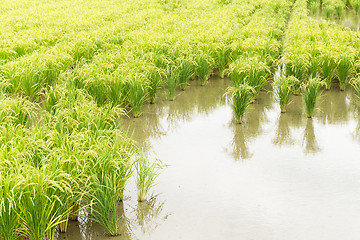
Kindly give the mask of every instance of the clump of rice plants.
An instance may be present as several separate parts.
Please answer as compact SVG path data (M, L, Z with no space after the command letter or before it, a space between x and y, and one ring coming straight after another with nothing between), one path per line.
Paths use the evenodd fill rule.
M95 158L87 170L89 176L87 190L84 194L83 199L89 214L89 218L100 224L106 229L107 233L113 236L118 234L118 221L120 220L117 215L117 202L122 200L125 187L127 181L132 174L131 163L128 156L129 152L128 144L132 143L130 142L115 138L110 141L102 139L100 139L101 143L100 145L102 149L101 155Z
M219 69L219 74L221 78L224 78L226 73L226 70L229 66L231 59L230 61L231 50L230 46L224 45L222 45L218 47L216 51L216 60L215 60L218 65Z
M45 99L43 103L43 105L46 111L50 113L54 114L56 109L56 105L59 101L61 96L60 94L61 94L58 88L56 87L50 87L46 90L45 95Z
M325 14L327 18L329 18L333 15L335 11L335 7L331 4L324 4L323 7L324 5Z
M277 96L280 106L281 112L285 114L286 110L291 94L293 94L295 87L294 87L299 81L299 80L292 76L287 77L283 76L278 79L274 82L275 94Z
M345 90L345 89L349 82L349 75L351 74L353 67L353 63L352 58L345 54L342 54L338 60L337 67L337 74L340 85L340 90Z
M148 68L147 72L148 86L147 91L149 98L149 100L151 104L155 103L156 95L158 90L161 86L163 81L163 73L161 69L155 66L152 66Z
M13 175L5 175L5 173L0 173L0 239L5 240L14 240L18 239L19 235L18 236L17 230L21 227L18 214L19 200L20 193L17 187L17 182L18 178Z
M310 118L312 117L314 112L316 103L320 95L320 91L323 85L324 85L320 80L318 77L310 77L306 84L303 85L303 90L302 94L306 105L306 113L309 119Z
M138 201L142 202L145 201L146 197L148 194L151 188L156 184L155 181L159 174L162 167L160 160L158 159L152 162L150 160L148 153L142 150L141 149L134 163L135 168L136 172L136 184L138 192Z
M258 57L246 57L244 58L238 58L235 62L231 64L229 69L231 78L234 86L237 86L245 83L250 86L255 90L255 98L266 83L270 73L270 69L267 64Z
M359 13L360 9L360 0L351 0L349 1L351 5L357 14Z
M356 92L358 97L360 98L360 78L358 77L356 78L354 78L351 82L351 84Z
M190 57L178 59L179 65L179 85L181 90L186 90L184 89L188 86L190 79L194 76L195 72L195 64L191 58Z
M253 100L256 93L256 91L253 87L246 84L239 84L239 85L232 87L228 88L226 95L228 95L232 100L232 107L235 114L235 119L240 125L243 121L244 114Z
M310 4L310 8L313 15L314 13L314 15L319 11L320 7L320 1L312 1Z
M213 68L214 62L210 55L209 55L205 53L201 53L195 58L196 64L196 74L199 80L201 85L204 86L209 78L212 72Z
M176 64L172 64L167 67L167 70L166 79L169 95L169 100L172 101L176 98L175 97L176 89L179 84L180 74L180 70L179 66L175 65Z
M55 227L63 221L62 216L67 214L70 210L65 208L67 206L62 203L71 195L71 189L69 184L70 176L58 170L52 171L35 169L31 169L24 172L20 187L21 195L19 199L19 212L18 212L20 220L23 224L20 230L21 234L31 240L48 239L53 239L54 235Z
M143 75L137 74L134 75L129 77L127 81L129 93L128 91L128 100L132 109L132 113L135 118L140 116L142 107L145 99L146 97L146 90L145 88L146 84L145 79Z
M336 65L335 59L328 54L324 54L326 55L322 57L321 62L321 69L322 75L324 79L325 84L325 88L328 90L330 89L332 81L334 76L334 72L335 72L337 66Z

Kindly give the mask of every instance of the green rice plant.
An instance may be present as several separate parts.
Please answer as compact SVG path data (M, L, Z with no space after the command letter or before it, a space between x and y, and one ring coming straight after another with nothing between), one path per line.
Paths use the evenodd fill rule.
M140 116L142 107L146 97L146 90L145 88L146 84L146 80L143 74L135 74L131 76L130 75L127 81L129 93L128 91L128 100L132 110L133 116L136 118Z
M258 94L260 90L264 87L270 74L270 69L268 65L258 57L246 57L244 58L240 58L230 65L229 69L231 78L234 86L237 86L245 83L250 86L253 87L256 93L255 98Z
M45 94L45 99L43 103L43 105L46 111L52 114L54 114L56 110L56 106L60 99L61 95L59 88L57 86L55 87L50 86L46 91Z
M153 162L150 161L148 153L142 150L139 151L137 158L134 163L135 168L136 172L136 183L138 194L138 201L142 202L145 201L146 197L148 194L151 188L156 184L155 181L156 179L159 175L162 167L161 163L159 159L157 159Z
M28 126L31 122L35 115L35 111L34 110L36 105L24 98L20 97L5 97L1 99L0 100L0 124L9 124L9 123L17 125L18 124L25 126Z
M310 2L310 7L312 14L315 14L313 15L317 14L320 8L320 2L316 1L315 1L311 3Z
M15 240L19 238L18 230L21 226L21 221L20 223L18 212L20 192L19 193L17 185L18 183L18 178L13 174L6 174L0 171L0 240Z
M191 57L184 57L177 60L180 69L178 70L180 71L179 76L179 85L181 90L185 90L185 89L189 84L190 79L194 76L195 72L195 64L192 59Z
M345 7L345 3L341 0L334 0L334 5L337 16L340 17L343 15L343 11Z
M356 14L358 14L360 10L360 0L350 0L350 3L353 9L355 10Z
M324 6L325 14L327 18L329 18L333 15L335 11L335 7L331 4L327 4L325 5Z
M220 77L223 78L225 77L226 71L226 70L229 66L230 62L231 50L230 46L226 45L222 45L218 47L216 51L216 56L215 61L219 67Z
M351 81L351 84L356 92L358 97L360 98L360 80L359 76L355 78Z
M196 74L200 82L201 86L204 86L209 78L212 72L214 64L214 62L210 55L209 55L205 53L199 53L195 59L196 63Z
M306 111L308 118L311 118L313 115L316 103L320 93L321 88L324 84L325 83L321 82L319 78L315 77L310 77L306 84L303 84L303 90L302 94L306 105Z
M349 83L349 76L352 72L353 66L353 61L351 57L346 54L341 54L337 62L337 75L340 85L340 90L345 90L346 87Z
M116 75L114 76L110 76L108 80L107 81L108 89L108 93L107 97L114 108L116 106L120 106L124 107L125 105L126 100L127 96L126 93L128 93L127 89L128 85L117 76Z
M42 89L43 85L43 83L40 77L40 71L35 68L37 67L30 65L25 68L20 76L20 80L22 89L26 96L27 96L32 100L37 100L40 94L40 90Z
M54 239L54 235L55 227L63 221L62 216L68 214L66 213L70 210L65 208L63 201L71 195L71 189L69 185L70 176L60 171L61 170L50 171L35 169L28 169L23 174L23 180L21 180L20 188L21 194L19 201L18 216L23 224L21 229L19 230L21 234L30 240L49 239Z
M93 159L92 165L88 170L87 174L91 174L88 180L88 189L84 194L83 200L90 214L90 218L101 225L106 229L107 233L114 236L118 234L118 221L120 220L117 215L117 207L118 201L123 199L123 194L126 182L132 174L131 165L128 154L128 146L129 142L116 138L113 141L109 141L102 139L98 146L102 152L100 156Z
M289 100L290 97L293 93L295 89L294 85L298 84L299 80L292 76L288 76L290 77L281 77L277 79L274 83L275 94L277 97L280 105L281 113L285 113Z
M232 107L235 114L236 121L240 124L243 122L243 117L251 102L253 102L256 91L254 88L246 84L239 84L239 85L232 87L228 88L227 92L225 94L232 98Z
M332 81L334 76L334 72L335 72L337 67L336 64L335 59L329 55L329 53L324 55L323 56L320 61L322 75L324 79L325 84L325 88L328 90L330 89Z
M175 64L172 64L168 66L166 72L166 79L168 90L169 96L169 100L172 101L174 100L177 86L179 85L180 73L180 67Z
M163 71L159 68L155 66L151 66L147 69L147 73L148 85L147 91L149 98L150 103L154 105L157 93L161 86L163 82L163 75L164 75Z

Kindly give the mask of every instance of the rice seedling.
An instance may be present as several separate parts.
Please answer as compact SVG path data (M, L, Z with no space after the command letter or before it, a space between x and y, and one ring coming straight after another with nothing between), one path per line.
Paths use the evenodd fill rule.
M128 80L127 81L129 91L128 94L128 100L130 104L134 118L139 117L141 113L141 109L146 97L146 90L145 88L146 84L146 80L144 76L139 74L131 76L130 76Z
M209 55L205 53L199 53L195 59L196 63L196 74L199 80L201 85L204 86L209 78L212 72L213 68L214 62L210 55Z
M294 85L298 83L300 81L299 80L292 76L287 77L283 76L278 79L274 82L275 94L277 97L280 105L281 113L285 113L289 100L290 97L293 93L295 89Z
M320 93L321 87L325 84L317 77L310 77L306 84L303 85L303 90L302 94L306 105L306 113L308 118L312 117L314 112L316 103L320 95Z
M338 60L337 65L337 75L339 80L340 86L340 90L345 90L345 89L349 82L349 75L351 74L353 67L353 62L351 58L346 54L342 54Z
M226 95L230 97L232 100L232 107L235 114L235 119L240 125L243 121L243 117L251 102L253 102L256 91L254 88L246 84L239 84L239 85L232 87L228 88Z
M142 150L139 151L137 158L134 163L135 168L136 172L136 184L138 192L138 201L142 202L145 201L146 197L148 194L151 188L156 184L155 181L159 174L162 167L160 160L158 159L152 162L150 160L148 153Z

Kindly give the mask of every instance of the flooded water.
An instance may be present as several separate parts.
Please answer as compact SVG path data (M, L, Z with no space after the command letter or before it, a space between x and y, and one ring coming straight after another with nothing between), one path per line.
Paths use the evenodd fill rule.
M345 8L343 12L343 14L340 18L338 17L333 16L329 18L327 18L324 10L320 9L315 13L310 12L310 16L311 16L318 20L325 20L334 22L342 26L349 28L354 31L359 32L360 28L360 15L358 14L352 9Z
M360 205L360 112L354 103L356 99L351 91L340 91L336 89L324 92L313 119L307 119L301 96L293 96L285 114L281 114L280 110L271 93L261 92L259 97L245 116L245 122L241 125L234 122L231 107L223 96L229 80L213 79L207 86L201 87L195 82L186 91L180 92L174 101L160 100L155 104L144 106L143 115L136 119L132 118L124 120L124 124L134 131L134 137L139 143L147 146L168 166L158 178L159 184L153 188L154 197L147 202L138 205L134 183L130 183L126 194L127 198L118 208L124 215L122 222L122 235L114 237L106 236L103 229L89 221L71 222L68 234L59 234L58 239L87 239L99 240L108 239L173 240L182 239L186 240L253 239L279 240L360 239Z

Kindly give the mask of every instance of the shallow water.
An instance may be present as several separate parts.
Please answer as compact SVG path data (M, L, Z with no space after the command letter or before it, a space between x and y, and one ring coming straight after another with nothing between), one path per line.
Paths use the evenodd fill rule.
M324 92L313 119L308 119L305 114L301 96L293 96L287 113L282 114L271 93L261 92L259 97L245 116L245 122L241 125L233 122L233 114L229 104L223 96L229 80L213 79L207 86L202 87L193 82L191 87L184 92L180 92L174 101L160 100L154 105L144 105L144 115L136 119L132 118L124 120L124 124L134 131L134 139L147 146L168 166L158 178L159 184L154 187L153 192L158 195L146 203L138 204L136 200L136 192L134 184L130 183L126 192L127 198L118 209L126 215L122 235L115 237L106 236L103 229L94 223L81 221L70 223L69 233L59 235L57 239L142 239L170 240L179 239L193 240L202 239L210 240L227 239L287 239L315 239L344 239L348 240L359 239L360 231L360 141L359 132L360 128L359 109L354 105L355 97L351 91L340 92L337 88Z
M341 17L337 17L333 16L334 17L327 18L324 10L320 9L315 13L310 12L310 16L313 17L318 20L325 20L334 22L342 26L349 28L354 31L359 32L360 30L360 15L358 14L352 9L345 8Z

